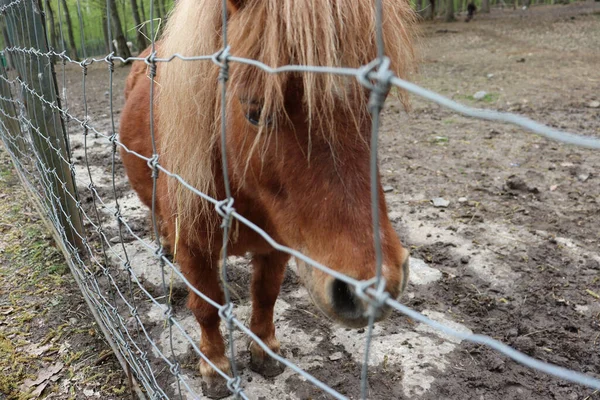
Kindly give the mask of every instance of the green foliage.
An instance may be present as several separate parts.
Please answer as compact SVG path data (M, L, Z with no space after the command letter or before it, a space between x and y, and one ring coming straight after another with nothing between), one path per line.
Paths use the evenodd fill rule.
M69 11L78 53L83 59L82 40L88 57L96 55L106 54L106 43L104 31L107 18L107 2L102 0L65 0ZM143 49L137 49L136 36L136 28L132 11L131 0L116 0L119 17L127 40L132 42L134 51L140 51ZM57 36L57 51L68 50L68 34L64 8L60 0L49 0L52 8ZM147 22L146 35L150 37L150 15L151 5L154 4L155 32L161 22L156 18L159 11L158 0L137 0L138 8L142 23ZM171 10L174 4L173 0L163 0L166 15ZM48 34L50 37L50 23L46 9ZM111 38L115 36L113 27L111 25ZM159 19L164 19L165 15L158 15Z

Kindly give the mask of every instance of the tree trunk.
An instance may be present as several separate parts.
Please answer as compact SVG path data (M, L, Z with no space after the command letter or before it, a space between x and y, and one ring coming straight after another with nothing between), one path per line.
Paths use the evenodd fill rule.
M147 20L147 18L144 6L144 0L141 0L140 3L140 10L141 14L142 22L146 22ZM144 27L144 31L146 31L145 26Z
M162 18L162 14L160 12L160 8L157 0L154 0L153 2L154 4L152 18L156 19L155 20L159 18ZM152 8L152 3L151 6ZM155 24L156 26L156 23Z
M490 0L482 0L480 11L480 12L485 13L490 13Z
M67 30L70 50L70 57L73 59L78 59L76 44L74 37L73 28L66 0L61 0L61 3L64 10L64 14L67 26Z
M435 0L429 0L429 7L424 11L426 20L427 19L432 20L435 18Z
M156 4L157 3L160 10L160 14L162 18L166 19L167 13L166 15L164 0L155 0ZM161 27L163 25L165 21L164 20L162 25L161 23Z
M108 55L111 51L111 46L109 36L107 22L106 12L105 8L102 12L102 26L105 45L105 51Z
M108 0L108 5L113 28L114 28L115 37L118 47L117 51L117 55L125 59L131 57L131 54L127 45L127 41L124 35L117 8L115 0Z
M59 48L57 44L57 36L53 10L49 0L45 0L45 10L47 17L50 30L50 44L53 50L57 50Z
M455 21L454 10L454 0L446 0L445 7L446 7L445 14L445 22L451 22Z
M141 52L147 47L147 41L144 35L144 30L140 23L142 23L139 12L138 7L137 0L131 0L131 7L134 20L136 27L135 29L137 41L138 51Z

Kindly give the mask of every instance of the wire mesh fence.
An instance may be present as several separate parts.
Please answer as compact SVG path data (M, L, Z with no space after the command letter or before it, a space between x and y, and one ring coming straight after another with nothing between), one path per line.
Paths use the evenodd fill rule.
M344 399L350 396L369 397L368 370L375 318L380 309L386 305L449 336L488 346L529 367L578 384L600 390L600 379L536 360L486 336L461 332L434 321L396 301L386 292L378 211L377 163L379 116L391 87L401 88L466 116L514 124L550 139L600 150L600 140L559 131L517 115L469 108L398 78L393 72L384 51L382 1L376 1L376 59L360 68L300 65L271 66L232 54L227 41L227 1L222 1L223 20L222 49L216 53L191 56L176 54L161 58L156 55L154 42L149 56L123 59L112 53L103 58L71 59L64 50L49 48L42 8L35 0L4 1L0 9L1 18L9 33L2 55L9 61L0 72L0 119L2 140L26 186L30 189L42 213L47 216L89 306L129 377L132 388L143 398L201 398L202 391L189 374L191 361L178 350L181 341L222 377L229 392L236 397L255 398L257 381L245 383L235 362L245 339L251 339L270 356L333 398ZM372 228L376 262L376 275L370 280L357 280L308 257L298 250L280 244L263 229L236 211L229 181L226 149L227 133L226 116L227 82L230 64L248 64L271 75L289 72L343 75L357 79L370 93L369 108L372 119L370 164ZM368 304L368 321L363 352L360 393L349 394L330 386L270 347L253 332L241 316L229 283L231 260L227 257L232 220L259 234L272 247L346 284L357 296ZM189 63L213 63L220 69L222 167L226 197L215 198L193 186L161 164L154 137L153 117L156 67L177 59ZM155 207L157 178L161 175L168 176L212 205L222 221L221 277L225 301L220 303L196 288L180 270L163 246ZM120 141L116 125L112 90L116 64L142 60L148 66L150 85L150 131L153 147L152 157L146 157L128 148ZM191 328L173 304L173 291L188 289L216 309L226 328L230 371L225 370L200 350L197 328ZM127 212L137 212L122 195L127 184L119 159L119 149L146 162L152 172L153 190L150 235L142 235ZM87 97L88 73L92 64L105 65L110 89L107 94L108 126L101 126L88 111ZM70 108L66 68L79 68L81 73L82 113L76 114ZM100 144L108 145L109 151L101 154L103 169L92 163L90 148ZM148 267L158 271L151 287L141 277Z

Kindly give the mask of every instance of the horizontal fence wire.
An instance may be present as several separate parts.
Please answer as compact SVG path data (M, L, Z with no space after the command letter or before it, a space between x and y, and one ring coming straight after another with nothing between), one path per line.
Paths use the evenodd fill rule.
M153 148L152 157L146 157L128 148L118 140L113 107L114 63L145 62L151 69L151 79L158 63L166 63L177 59L188 62L213 62L221 69L222 113L221 141L226 141L225 117L226 77L231 62L250 65L270 74L292 72L342 75L355 78L374 94L387 93L392 86L407 91L465 116L514 125L552 140L587 148L600 149L600 139L573 134L552 128L520 115L468 107L395 76L378 40L378 59L360 68L295 65L272 67L255 60L236 57L227 45L227 18L224 0L223 49L215 54L191 56L176 54L161 58L153 51L148 57L120 58L113 53L101 58L87 58L77 61L69 57L65 49L58 53L38 38L7 44L0 54L12 58L18 66L18 74L2 69L0 76L0 133L5 147L20 174L58 233L60 244L67 249L72 271L84 295L124 361L123 367L136 381L150 398L165 399L172 397L164 382L165 373L169 374L176 385L175 394L180 397L184 394L200 397L183 371L173 347L174 331L183 336L195 353L222 377L233 395L247 399L236 365L234 330L238 330L256 343L269 355L332 397L342 399L348 398L271 349L238 318L227 286L227 239L223 243L222 277L224 281L225 303L220 304L195 287L166 254L159 237L156 213L156 179L160 173L175 179L184 187L214 206L216 212L223 220L224 238L228 237L229 226L234 219L254 231L273 247L349 285L358 296L370 304L370 317L361 381L361 397L367 398L367 369L374 316L377 309L386 305L409 317L445 334L467 341L487 346L530 368L595 389L600 389L600 379L537 360L487 336L460 332L432 320L391 298L384 290L376 213L377 207L373 207L374 243L378 259L376 277L366 281L356 280L275 241L268 233L236 211L226 176L226 199L216 199L192 186L182 178L161 165L154 138L153 118L150 119ZM204 353L174 314L167 282L175 277L207 303L219 310L219 316L225 322L229 339L228 355L232 366L231 376L217 366ZM140 236L123 213L117 190L117 148L144 160L153 172L152 241ZM88 67L95 63L104 63L108 68L111 134L107 135L94 126L88 112L86 87ZM158 260L161 268L161 296L148 290L133 268L131 258L124 243L124 236L130 237ZM91 171L88 152L91 135L112 145L110 154L112 198L101 197ZM15 0L0 7L0 12L11 26L24 32L31 31L39 17L35 1ZM84 116L76 116L69 110L66 92L65 65L77 65L81 68ZM150 304L160 311L169 330L169 346L162 348L139 313L144 304ZM85 170L80 177L70 153L70 138L74 129L82 133ZM371 172L376 171L378 120L385 96L380 96L371 109L373 118ZM42 81L52 82L54 75L49 73L55 62L62 65L63 93L57 93L57 87L43 90ZM117 225L118 243L109 238L101 210L111 210L113 223ZM93 203L86 209L80 199L84 190L69 190L69 185L86 189ZM150 113L154 108L154 79L151 80ZM75 206L77 219L72 220L73 213L64 199ZM223 171L227 172L227 156L223 153ZM77 220L82 220L84 229L77 228ZM378 204L375 194L371 205ZM155 29L151 15L151 33ZM59 136L48 134L54 130Z

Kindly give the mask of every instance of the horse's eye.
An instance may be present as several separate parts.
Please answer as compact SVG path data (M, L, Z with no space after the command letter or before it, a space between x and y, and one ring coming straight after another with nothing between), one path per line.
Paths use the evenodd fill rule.
M260 124L261 120L262 108L253 108L255 109L248 110L247 114L245 116L248 121L252 124L256 126ZM263 125L268 126L271 122L271 117L267 117L263 119Z
M255 109L253 109L248 111L246 115L247 120L252 124L256 126L259 124L262 110L259 108Z

